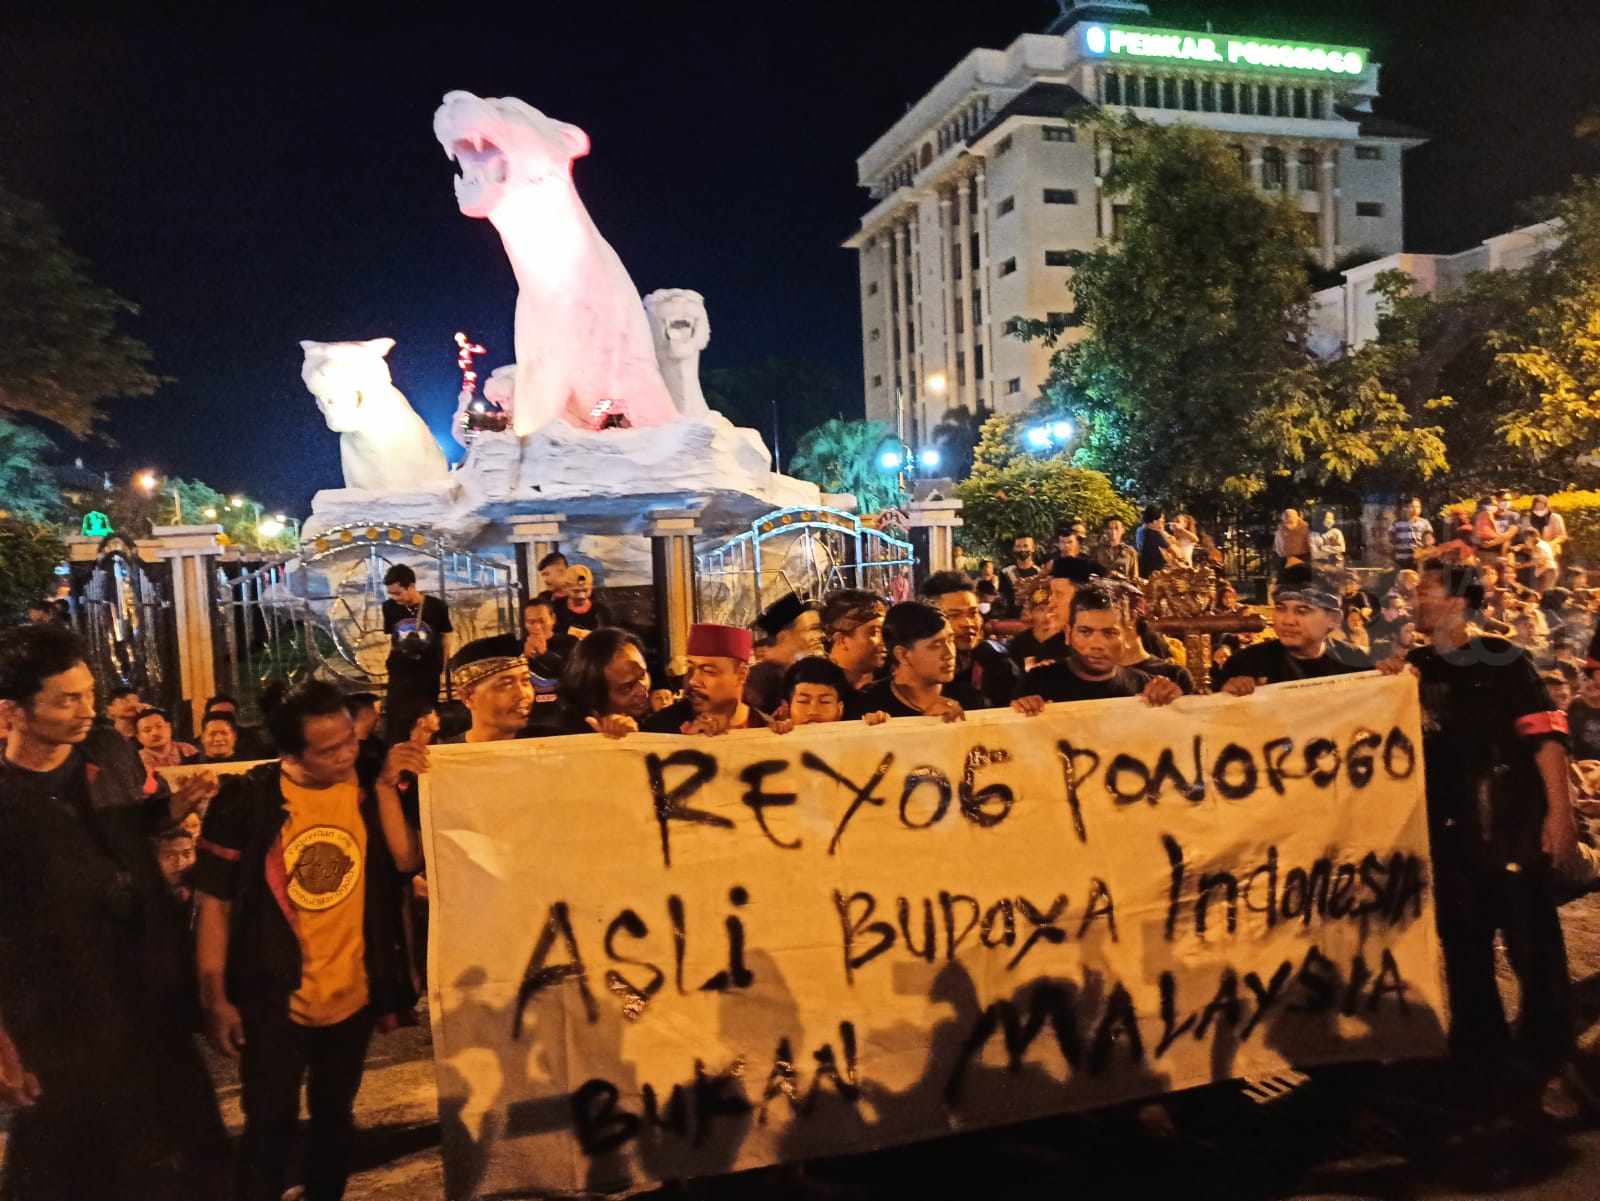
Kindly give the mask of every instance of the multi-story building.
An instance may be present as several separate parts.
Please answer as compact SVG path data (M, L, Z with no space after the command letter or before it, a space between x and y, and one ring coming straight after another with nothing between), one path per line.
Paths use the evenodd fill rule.
M1155 123L1186 122L1217 130L1237 149L1242 168L1261 189L1294 197L1325 266L1357 252L1381 258L1402 249L1402 153L1425 140L1419 132L1374 115L1380 69L1364 49L1156 27L1147 5L1126 0L1060 0L1063 12L1046 33L1021 35L1006 50L978 49L968 54L857 160L858 180L874 201L846 246L858 251L867 416L896 424L902 437L916 446L950 405L963 404L976 411L1015 412L1035 400L1048 369L1050 348L1008 336L1009 322L1019 316L1047 319L1069 308L1070 252L1089 249L1116 235L1122 204L1104 185L1109 151L1074 120L1100 107Z

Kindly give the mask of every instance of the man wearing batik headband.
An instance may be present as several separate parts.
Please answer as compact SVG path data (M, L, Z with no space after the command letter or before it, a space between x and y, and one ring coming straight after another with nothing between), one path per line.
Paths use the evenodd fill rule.
M771 715L782 702L782 682L788 667L799 658L825 653L823 624L818 606L790 592L763 611L753 624L768 640L768 647L760 663L749 671L743 700L755 710Z
M753 641L748 629L714 624L697 624L690 627L682 699L646 718L640 726L645 732L717 735L732 730L767 726L767 717L741 699L745 690Z
M514 739L520 736L527 725L534 698L534 691L527 659L523 655L521 642L513 635L499 635L470 641L450 660L451 683L471 712L472 725L464 734L444 741L474 743Z
M1274 597L1273 626L1276 637L1252 645L1232 655L1217 672L1213 682L1217 690L1237 697L1251 694L1257 686L1371 670L1373 664L1367 656L1344 643L1330 641L1332 632L1340 628L1342 616L1341 601L1336 588L1303 565L1293 565L1282 572Z
M887 606L881 597L865 590L845 589L829 594L825 599L822 617L824 631L829 641L829 658L843 671L852 692L858 691L873 682L887 662L882 633Z

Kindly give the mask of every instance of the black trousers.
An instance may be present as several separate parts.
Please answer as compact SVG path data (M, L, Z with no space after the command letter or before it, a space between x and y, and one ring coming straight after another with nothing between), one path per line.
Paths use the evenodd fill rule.
M1548 866L1541 861L1522 866L1520 871L1497 870L1467 861L1466 856L1436 844L1434 852L1437 917L1444 955L1452 1016L1450 1038L1453 1054L1466 1057L1493 1056L1514 1051L1540 1074L1554 1072L1573 1050L1573 1021L1568 963ZM1502 939L1520 990L1518 1030L1512 1037L1496 983L1494 942L1497 931Z
M244 1013L246 1043L241 1056L242 1104L246 1121L237 1164L236 1195L239 1201L279 1201L286 1186L287 1159L298 1122L302 1080L306 1082L310 1124L304 1179L306 1201L339 1201L346 1187L354 1125L353 1109L375 1020L367 1008L341 1023L326 1027L305 1027L291 1021L285 1009Z

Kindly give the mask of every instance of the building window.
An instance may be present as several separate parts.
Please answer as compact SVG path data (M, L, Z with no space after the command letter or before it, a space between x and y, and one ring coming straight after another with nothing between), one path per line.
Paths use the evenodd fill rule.
M1318 155L1314 150L1306 149L1298 152L1297 165L1297 183L1301 191L1315 191L1319 188L1318 169Z
M877 294L879 290L879 285L877 281L871 281L867 287L867 296L873 296Z
M972 299L972 318L975 326L980 325L983 320L982 311L982 302L983 298L981 289L974 289Z
M1112 240L1119 240L1123 237L1128 219L1131 212L1131 205L1114 205L1112 209Z
M1253 115L1255 111L1255 86L1248 84L1239 84L1238 89L1238 112L1245 115Z
M1276 115L1285 118L1292 116L1292 108L1290 98L1290 89L1285 85L1280 85L1275 89L1276 97Z
M874 343L879 341L881 336L881 330L878 328L874 328L870 330L869 340Z
M1045 254L1045 265L1053 267L1071 267L1071 252L1067 250L1047 250Z
M1355 151L1355 158L1360 161L1381 161L1383 157L1383 150L1381 146L1358 145Z
M1020 377L1007 380L1006 387L1006 394L1019 394L1022 389L1022 383Z
M882 386L883 382L883 377L881 374L872 376L872 382L871 386L874 388L878 388Z
M962 279L963 272L962 267L962 258L959 246L953 249L951 268L952 267L951 275L953 280L958 281Z
M1320 90L1314 90L1311 94L1311 118L1319 120L1326 119L1326 97L1324 92Z
M1017 262L1015 258L1010 258L1001 263L997 274L1003 277L1011 274L1015 272L1017 268Z
M967 189L968 201L967 208L969 215L976 216L979 206L978 190L976 186L969 186Z
M1196 82L1192 79L1187 79L1182 82L1182 106L1185 111L1198 111L1199 107L1198 91Z
M1007 197L1002 199L998 204L996 208L996 217L1007 215L1014 210L1015 204L1014 197Z
M1283 190L1286 184L1286 168L1284 155L1281 149L1269 146L1263 149L1261 157L1261 183L1264 188L1271 190Z
M965 328L964 309L958 304L954 306L953 313L954 332L958 334L963 333Z
M1200 101L1202 110L1208 112L1217 112L1217 86L1212 80L1202 82L1200 89Z
M958 386L964 386L966 382L965 361L965 356L963 351L957 351L955 357L955 366L956 382Z
M1144 80L1144 108L1161 108L1160 89L1160 82L1158 78L1146 76Z
M1107 72L1104 78L1105 103L1118 105L1122 105L1122 83L1121 76L1114 72Z
M1274 89L1268 85L1259 85L1256 89L1256 115L1269 116L1273 115L1273 95Z
M1076 130L1069 126L1045 126L1042 130L1043 140L1047 142L1066 142L1070 143L1076 141Z
M1008 135L997 142L994 151L994 156L998 157L1008 152L1012 146L1012 137Z
M1043 190L1043 200L1045 204L1066 205L1074 205L1078 203L1078 198L1075 190L1067 189L1056 189L1048 188Z
M978 233L974 232L971 236L970 241L970 254L969 259L970 267L975 271L979 268L980 262L980 238Z
M974 347L974 378L975 382L981 382L985 379L984 364L984 349L981 344Z
M1374 202L1357 202L1356 207L1356 212L1359 217L1382 218L1385 212L1385 207L1382 203Z
M1161 106L1168 109L1175 109L1180 108L1178 82L1175 77L1167 77L1162 80Z
M1224 113L1233 113L1237 111L1236 106L1237 102L1234 83L1224 82L1218 86L1218 106L1220 111Z
M1298 87L1293 90L1293 113L1296 118L1304 119L1309 116L1308 92L1304 87Z

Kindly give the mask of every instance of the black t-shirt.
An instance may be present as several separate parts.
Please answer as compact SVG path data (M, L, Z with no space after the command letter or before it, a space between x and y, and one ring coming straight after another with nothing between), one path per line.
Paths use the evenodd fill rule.
M1152 657L1133 665L1133 669L1149 675L1168 679L1178 685L1185 695L1192 695L1196 692L1192 674L1185 668L1171 660Z
M608 608L599 601L591 599L589 608L580 614L570 610L568 598L562 597L556 601L555 608L557 632L565 634L572 628L579 628L592 631L613 625L612 617Z
M1150 526L1143 526L1138 538L1139 572L1141 577L1147 579L1155 572L1163 569L1168 565L1164 553L1171 543L1164 533Z
M999 643L991 641L981 641L971 654L963 656L959 659L954 685L980 699L982 708L1003 708L1008 706L1016 695L1022 672Z
M686 698L681 698L669 706L647 716L639 723L641 731L656 733L681 733L683 726L696 718L691 702ZM746 702L748 713L747 725L741 728L755 729L766 727L767 722L760 713Z
M1600 709L1593 708L1581 699L1576 699L1568 706L1567 713L1570 742L1570 754L1573 761L1600 759Z
M385 633L391 636L392 644L388 662L388 672L421 679L432 678L436 682L444 667L443 635L452 631L448 608L442 599L426 594L418 606L404 605L392 599L384 601L382 608ZM429 645L421 656L413 657L401 652L401 640L414 620L426 625L432 636Z
M542 722L541 711L554 709L559 703L558 687L566 662L578 640L569 635L556 632L549 640L544 653L526 657L534 689L533 722Z
M1030 669L1028 660L1033 660L1035 664L1064 657L1067 651L1064 637L1059 633L1046 640L1041 641L1030 628L1016 635L1009 642L1008 653L1020 671L1024 673Z
M1240 649L1213 675L1213 687L1218 689L1229 680L1238 677L1247 677L1262 685L1314 678L1320 678L1369 670L1374 666L1367 656L1347 644L1329 641L1323 654L1315 659L1299 658L1291 654L1280 640L1271 639Z
M772 660L764 660L751 666L748 670L742 700L751 708L770 715L783 703L782 683L789 666Z
M1051 703L1112 699L1140 695L1152 677L1139 670L1119 666L1107 679L1093 680L1085 679L1072 669L1072 660L1060 660L1035 668L1025 677L1021 689L1021 695L1036 695Z
M1541 827L1548 803L1534 756L1539 745L1550 738L1566 745L1567 716L1554 710L1544 685L1526 653L1503 639L1478 635L1453 652L1443 653L1432 647L1414 649L1405 658L1420 674L1427 793L1434 854L1456 854L1491 870L1502 870L1507 863L1533 863L1540 857Z
M885 678L856 693L855 705L860 713L883 712L892 717L919 717L928 715L902 701L893 688L893 679ZM942 687L942 695L955 700L965 710L977 710L987 707L983 698L974 692L970 685L964 684L959 677Z

